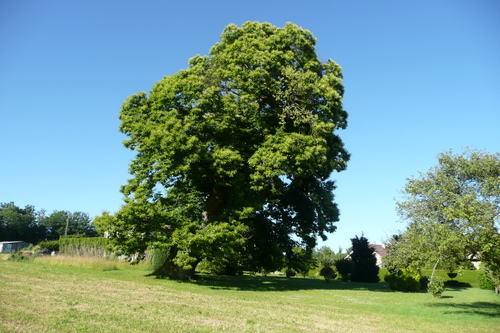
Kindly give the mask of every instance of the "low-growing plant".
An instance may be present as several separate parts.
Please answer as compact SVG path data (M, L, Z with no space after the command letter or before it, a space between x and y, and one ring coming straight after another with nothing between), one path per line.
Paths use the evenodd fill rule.
M59 251L59 240L54 240L50 241L43 241L38 244L39 248L42 250L46 250L51 252L55 251Z
M483 269L481 269L478 273L478 283L480 288L482 289L493 290L495 289L495 285L491 278L489 277Z
M296 276L296 273L291 269L287 269L286 272L286 276L287 278L291 277Z
M13 251L8 258L8 260L15 261L23 261L28 259L28 257L23 254L22 251Z
M164 248L156 247L151 250L151 267L153 271L157 271L166 261L168 258L170 252L169 248Z
M351 274L354 270L354 263L352 260L346 259L340 259L342 260L337 260L335 263L335 267L340 275L340 278L344 281L350 280L349 279Z
M418 292L421 288L420 279L416 279L414 275L409 272L405 270L401 270L396 274L389 274L384 277L384 279L388 284L390 289L398 291L409 292Z
M230 275L228 276L243 275L243 268L235 264L228 263L227 261L221 260L217 261L213 261L203 260L197 267L197 271L204 271L216 275Z
M59 240L60 249L60 253L71 256L78 256L91 257L106 258L110 259L114 256L112 252L108 251L108 247L111 241L107 238L101 237L64 237Z
M428 291L431 293L434 298L441 298L444 291L444 280L442 277L438 276L432 276L428 284Z
M329 280L333 280L336 278L336 274L333 268L329 266L326 266L322 267L319 273L319 275L323 277L328 283Z
M422 276L419 281L420 285L420 290L427 290L427 287L430 280L430 277L428 276Z
M95 270L106 271L119 270L119 266L120 262L117 260L109 260L101 258L89 257L74 257L62 255L56 256L41 256L34 259L35 263L41 263L55 265L74 267L77 267ZM122 261L122 265L126 267L131 265Z

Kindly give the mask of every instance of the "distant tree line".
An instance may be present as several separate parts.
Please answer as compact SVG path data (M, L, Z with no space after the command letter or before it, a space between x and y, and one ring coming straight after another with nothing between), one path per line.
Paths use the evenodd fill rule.
M0 241L8 241L21 240L29 243L36 244L43 240L56 240L65 235L79 235L83 237L91 237L98 236L92 220L87 213L79 212L72 212L61 210L56 210L48 215L44 209L36 211L34 206L27 204L24 208L16 206L13 202L8 203L0 203Z

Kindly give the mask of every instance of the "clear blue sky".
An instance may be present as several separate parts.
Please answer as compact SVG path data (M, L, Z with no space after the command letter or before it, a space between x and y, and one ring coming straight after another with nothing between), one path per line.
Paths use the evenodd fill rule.
M322 244L333 248L350 246L350 238L363 233L372 242L379 242L405 226L398 222L394 201L407 179L436 164L436 155L451 148L457 152L468 146L491 152L500 152L500 2L495 0L385 1L269 1L64 1L36 1L2 0L0 7L0 202L14 202L17 206L34 205L36 209L82 211L94 216L105 210L116 212L123 201L118 188L128 180L128 165L134 154L122 146L123 135L118 131L120 105L129 95L150 89L155 82L186 67L188 59L197 54L205 55L218 40L224 27L231 22L240 25L246 21L266 21L280 27L289 21L310 30L318 40L317 53L323 61L331 58L343 67L345 90L344 108L349 112L349 127L339 133L352 155L347 171L331 175L337 182L336 199L341 211L338 231Z

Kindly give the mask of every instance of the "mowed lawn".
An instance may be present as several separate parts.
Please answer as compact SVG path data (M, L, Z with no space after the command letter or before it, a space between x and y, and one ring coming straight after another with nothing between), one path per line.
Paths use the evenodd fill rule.
M492 292L476 288L446 289L443 299L433 299L429 293L403 293L390 291L384 282L376 284L347 283L340 281L327 282L314 279L252 276L218 277L203 275L195 282L177 282L148 276L149 271L133 269L107 270L57 265L51 263L0 261L0 332L255 332L474 332L500 332L500 297Z

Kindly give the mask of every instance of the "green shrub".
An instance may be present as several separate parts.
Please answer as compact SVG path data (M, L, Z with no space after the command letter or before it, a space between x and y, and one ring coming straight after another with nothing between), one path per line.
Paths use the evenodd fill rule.
M428 282L429 284L430 278L427 276L422 276L419 281L420 285L420 290L427 290Z
M82 237L78 238L77 237L69 237L64 237L59 240L60 253L71 256L93 257L104 258L112 258L113 254L109 251L107 249L110 244L110 239L102 237Z
M54 251L59 251L59 240L54 240L50 241L43 241L38 244L39 248L42 250L47 250L51 252Z
M13 251L8 258L8 260L17 261L23 261L29 259L24 255L23 255L22 251Z
M153 271L157 271L167 260L169 256L170 250L169 248L153 248L151 252L152 252L151 257L151 267Z
M436 298L441 298L444 291L444 280L441 276L435 276L430 279L430 280L428 284L428 291Z
M286 276L287 278L291 277L296 276L296 273L291 269L287 269L286 272Z
M494 290L495 288L494 282L491 279L486 273L484 270L480 270L478 273L478 282L479 286L481 289Z
M352 260L346 259L340 259L342 260L337 260L335 263L335 267L340 275L340 277L343 281L347 281L350 277L351 274L354 270L354 263Z
M225 275L230 276L243 275L243 269L239 265L222 260L216 261L210 261L205 259L199 263L196 269L200 271L205 271L215 275Z
M384 277L385 282L387 282L389 286L392 290L407 292L418 292L421 288L420 279L416 280L415 276L404 270L400 270L397 274L389 274Z
M319 273L319 275L323 277L327 282L336 278L336 274L334 270L334 269L329 266L325 266L323 267L322 267Z

